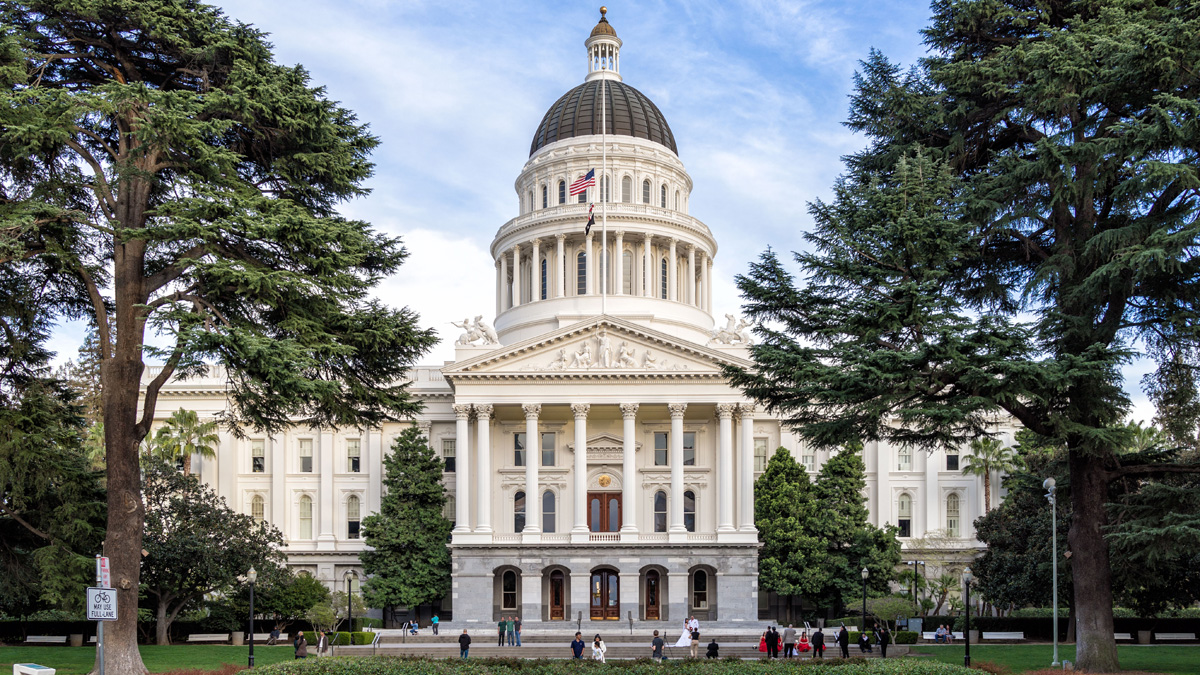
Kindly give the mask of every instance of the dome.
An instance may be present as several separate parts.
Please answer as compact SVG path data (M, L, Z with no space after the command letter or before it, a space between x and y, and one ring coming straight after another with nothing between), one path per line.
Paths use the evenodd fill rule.
M607 93L606 125L608 134L630 136L659 143L678 155L675 139L664 116L653 102L638 90L619 81L595 79L584 83L566 93L550 107L539 126L532 141L530 155L551 143L571 137L600 134L602 110L600 95L602 81Z
M593 37L600 35L616 36L615 30L612 27L603 16L602 17L596 26L592 31L590 35Z

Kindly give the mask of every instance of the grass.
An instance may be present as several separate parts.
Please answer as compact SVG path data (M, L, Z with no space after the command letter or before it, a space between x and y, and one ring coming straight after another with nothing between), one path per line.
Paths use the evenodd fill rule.
M142 645L140 649L144 663L152 674L184 669L217 670L224 664L246 665L248 656L248 646L208 645L174 645L170 646ZM0 673L11 673L14 663L33 663L56 668L59 675L86 675L92 668L95 658L95 647L41 646L0 647ZM255 659L256 667L293 659L293 650L290 645L267 646L255 644Z
M1118 645L1118 656L1123 670L1180 675L1196 675L1200 670L1200 646L1170 645L1141 646L1137 645ZM972 665L987 662L1008 666L1014 675L1049 668L1053 657L1053 645L971 645ZM912 653L921 653L922 657L959 665L963 664L964 650L962 645L922 645L913 646ZM1059 660L1075 661L1075 645L1059 645Z

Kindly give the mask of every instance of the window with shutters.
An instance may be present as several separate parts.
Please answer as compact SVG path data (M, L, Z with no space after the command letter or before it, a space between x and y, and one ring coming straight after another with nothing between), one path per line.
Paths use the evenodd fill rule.
M897 524L899 537L910 537L913 505L912 498L908 493L900 493L898 500L898 513Z
M648 179L643 181L642 188L642 202L645 204L651 204L651 183Z
M360 439L347 439L347 471L351 473L357 473L361 472L361 452Z
M442 439L442 453L444 464L444 471L448 473L453 473L456 469L456 439Z
M558 181L558 204L565 204L567 194L566 185L565 181Z
M577 256L577 295L585 295L586 291L587 269L586 253L581 251Z
M358 539L360 531L360 502L359 497L352 495L347 499L347 539Z
M307 495L302 495L299 501L299 539L306 540L312 539L313 525L313 510L312 499Z
M660 189L660 208L667 208L667 186L664 182Z

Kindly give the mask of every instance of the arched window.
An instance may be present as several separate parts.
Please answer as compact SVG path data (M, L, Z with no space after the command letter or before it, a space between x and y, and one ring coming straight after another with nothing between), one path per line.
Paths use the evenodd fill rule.
M676 189L675 196L675 210L680 210L680 192Z
M550 533L555 533L556 514L555 511L556 502L554 493L548 490L543 493L542 503L543 521L542 528L543 532Z
M693 575L693 588L692 609L708 609L707 586L707 573L703 570L696 570Z
M547 299L548 285L548 265L547 261L544 257L540 262L540 299L544 300Z
M651 182L647 179L643 181L642 188L642 202L645 204L649 204L651 201Z
M542 207L543 209L548 207L548 187L544 184L541 189L542 197Z
M347 501L347 516L348 529L347 539L358 539L360 527L360 501L357 496L351 495Z
M525 500L526 496L523 491L518 491L514 497L514 532L519 533L524 530L526 523L526 505Z
M632 294L633 278L633 270L632 253L626 250L622 255L622 283L623 293L628 294Z
M948 536L953 537L960 537L960 500L957 493L952 493L947 496L946 505L946 516L947 514L946 527Z
M299 534L298 538L304 540L313 539L312 530L313 508L311 496L303 495L299 501Z
M661 287L660 296L663 300L667 298L668 274L668 263L666 258L661 258L660 267Z
M561 180L558 183L558 204L565 204L567 194L566 185L565 181Z
M584 295L586 292L587 266L586 253L581 251L577 256L577 295Z
M660 205L663 209L667 207L667 186L664 182L660 189ZM532 200L532 194L531 197Z
M502 579L502 610L513 611L517 610L517 582L516 573L511 570L503 572Z
M689 490L684 493L684 525L688 532L696 532L696 502L695 493Z
M664 491L657 491L654 496L654 532L667 532L667 498Z
M632 180L629 176L625 176L622 178L621 189L621 201L624 203L630 203L632 200Z
M606 175L601 175L600 180L600 201L605 202L609 202L609 190L608 183Z
M897 525L899 530L898 537L911 537L912 507L912 497L907 493L901 493L898 499L898 512Z
M256 524L261 524L264 520L265 501L261 495L255 495L252 500L251 505L251 514Z
M527 210L530 212L534 210L534 193L531 189L528 193L528 200L527 204L528 208Z

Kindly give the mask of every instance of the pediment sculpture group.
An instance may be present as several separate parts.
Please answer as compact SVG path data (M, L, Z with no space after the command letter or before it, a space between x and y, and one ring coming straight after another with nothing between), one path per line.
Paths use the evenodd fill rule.
M451 324L466 331L455 342L455 346L479 346L498 345L499 341L495 329L490 325L482 320L482 315L477 315L472 323L467 317L461 322L451 322Z
M613 341L605 331L594 337L587 337L573 347L561 347L552 361L544 367L535 370L553 371L607 369L684 370L688 367L683 364L669 364L666 358L659 359L648 349L644 349L640 357L637 348L630 346L627 341L621 340L614 349Z

